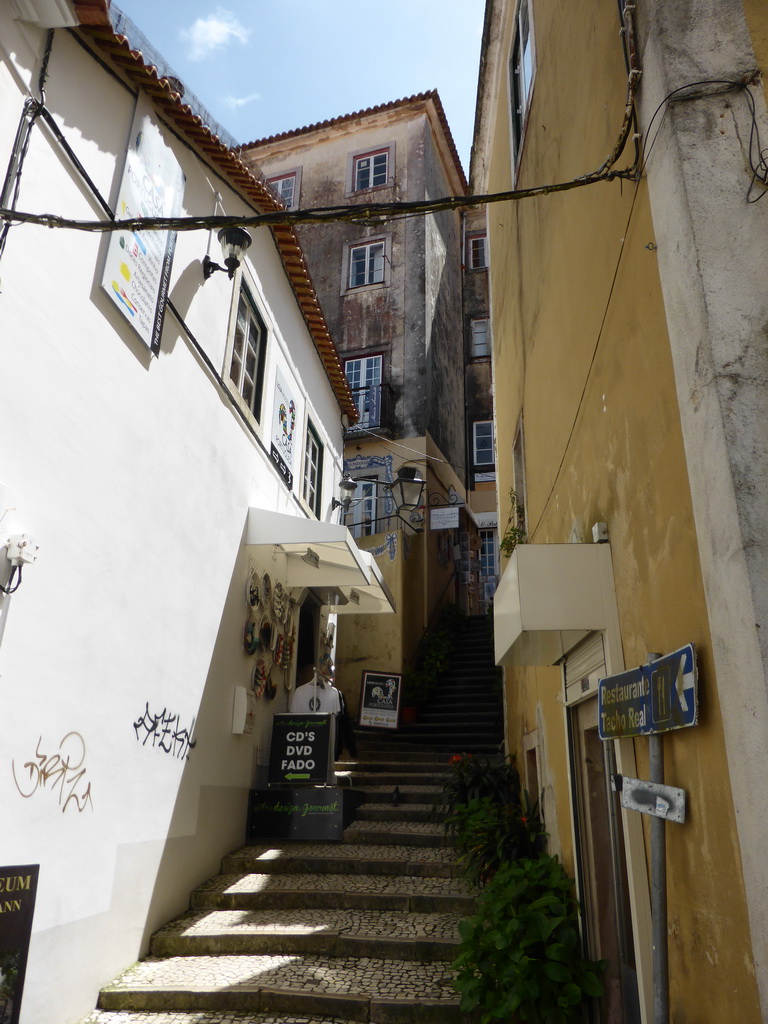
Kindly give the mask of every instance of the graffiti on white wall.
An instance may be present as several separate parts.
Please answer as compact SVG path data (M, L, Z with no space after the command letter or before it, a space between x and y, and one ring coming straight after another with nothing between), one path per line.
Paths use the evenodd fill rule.
M179 714L172 714L165 707L158 713L151 712L146 701L144 713L133 723L136 739L144 746L150 745L179 759L188 759L190 750L196 746L196 741L191 738L195 723L194 717L189 729L181 727Z
M38 739L33 757L17 769L15 759L11 765L14 782L20 795L27 800L43 789L57 797L62 814L70 807L81 814L88 806L93 810L91 783L86 777L85 759L87 754L85 742L80 732L70 731L63 738L55 750L44 745L42 736Z

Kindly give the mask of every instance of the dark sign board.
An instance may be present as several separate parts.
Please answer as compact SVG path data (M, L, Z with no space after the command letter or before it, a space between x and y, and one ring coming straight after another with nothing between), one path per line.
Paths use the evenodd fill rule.
M369 671L363 673L359 719L360 726L397 729L402 676L398 674Z
M313 788L287 788L250 791L247 834L249 840L264 838L287 838L311 841L340 841L343 837L343 829L354 819L354 810L364 801L364 794L354 790L331 787Z
M681 649L640 667L599 680L598 727L601 740L655 734L696 725L698 720L698 685L694 644L689 644Z
M18 1024L21 1007L21 1003L38 881L39 865L0 867L0 1024Z
M331 715L319 713L302 713L298 714L276 714L273 719L268 778L268 785L322 785L328 781L329 761L331 750Z

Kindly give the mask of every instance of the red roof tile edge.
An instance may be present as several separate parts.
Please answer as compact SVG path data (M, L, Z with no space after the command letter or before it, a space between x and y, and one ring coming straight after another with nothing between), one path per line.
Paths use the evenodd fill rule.
M131 50L127 38L114 34L107 12L106 0L82 1L76 7L83 33L95 43L130 81L148 95L164 118L168 120L202 151L230 183L231 187L260 212L273 212L285 208L272 191L249 170L237 154L222 143L172 88L167 78L159 78L155 67L145 64L141 52ZM269 226L295 296L340 408L353 423L357 421L358 413L339 355L329 331L294 228L286 224ZM98 20L102 14L107 20Z

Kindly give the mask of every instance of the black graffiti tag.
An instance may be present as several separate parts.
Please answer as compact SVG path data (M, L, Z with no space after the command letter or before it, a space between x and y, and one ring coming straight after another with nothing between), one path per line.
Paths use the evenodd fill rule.
M146 701L144 713L133 725L137 740L146 746L151 737L151 745L164 751L179 759L188 759L190 750L196 746L196 741L191 740L191 735L194 730L195 721L194 717L190 729L180 728L180 718L178 714L173 715L165 708L158 714L151 713Z
M12 760L12 771L15 785L22 797L29 800L40 788L55 792L58 788L58 801L63 814L71 804L81 814L87 806L93 807L90 780L86 786L85 779L86 769L84 765L86 750L85 743L80 733L72 731L65 735L59 744L57 753L47 754L42 749L42 736L38 739L33 760L26 761L23 766L27 773L26 779L22 776L21 783L16 773L15 762Z

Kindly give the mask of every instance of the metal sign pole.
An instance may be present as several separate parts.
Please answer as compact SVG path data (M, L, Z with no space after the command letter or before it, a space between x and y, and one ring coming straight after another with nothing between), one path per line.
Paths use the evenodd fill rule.
M668 939L667 897L666 830L665 818L653 816L651 820L651 906L652 928L652 960L654 995L654 1024L668 1024L669 1014ZM658 784L664 784L664 757L663 734L650 734L649 739L650 771L650 782ZM652 664L660 655L648 654L648 661Z
M651 821L651 905L654 994L654 1024L668 1024L669 1014L668 960L667 886L666 843L666 823L663 818L652 816ZM664 765L663 734L649 736L650 768L650 782L664 783Z

